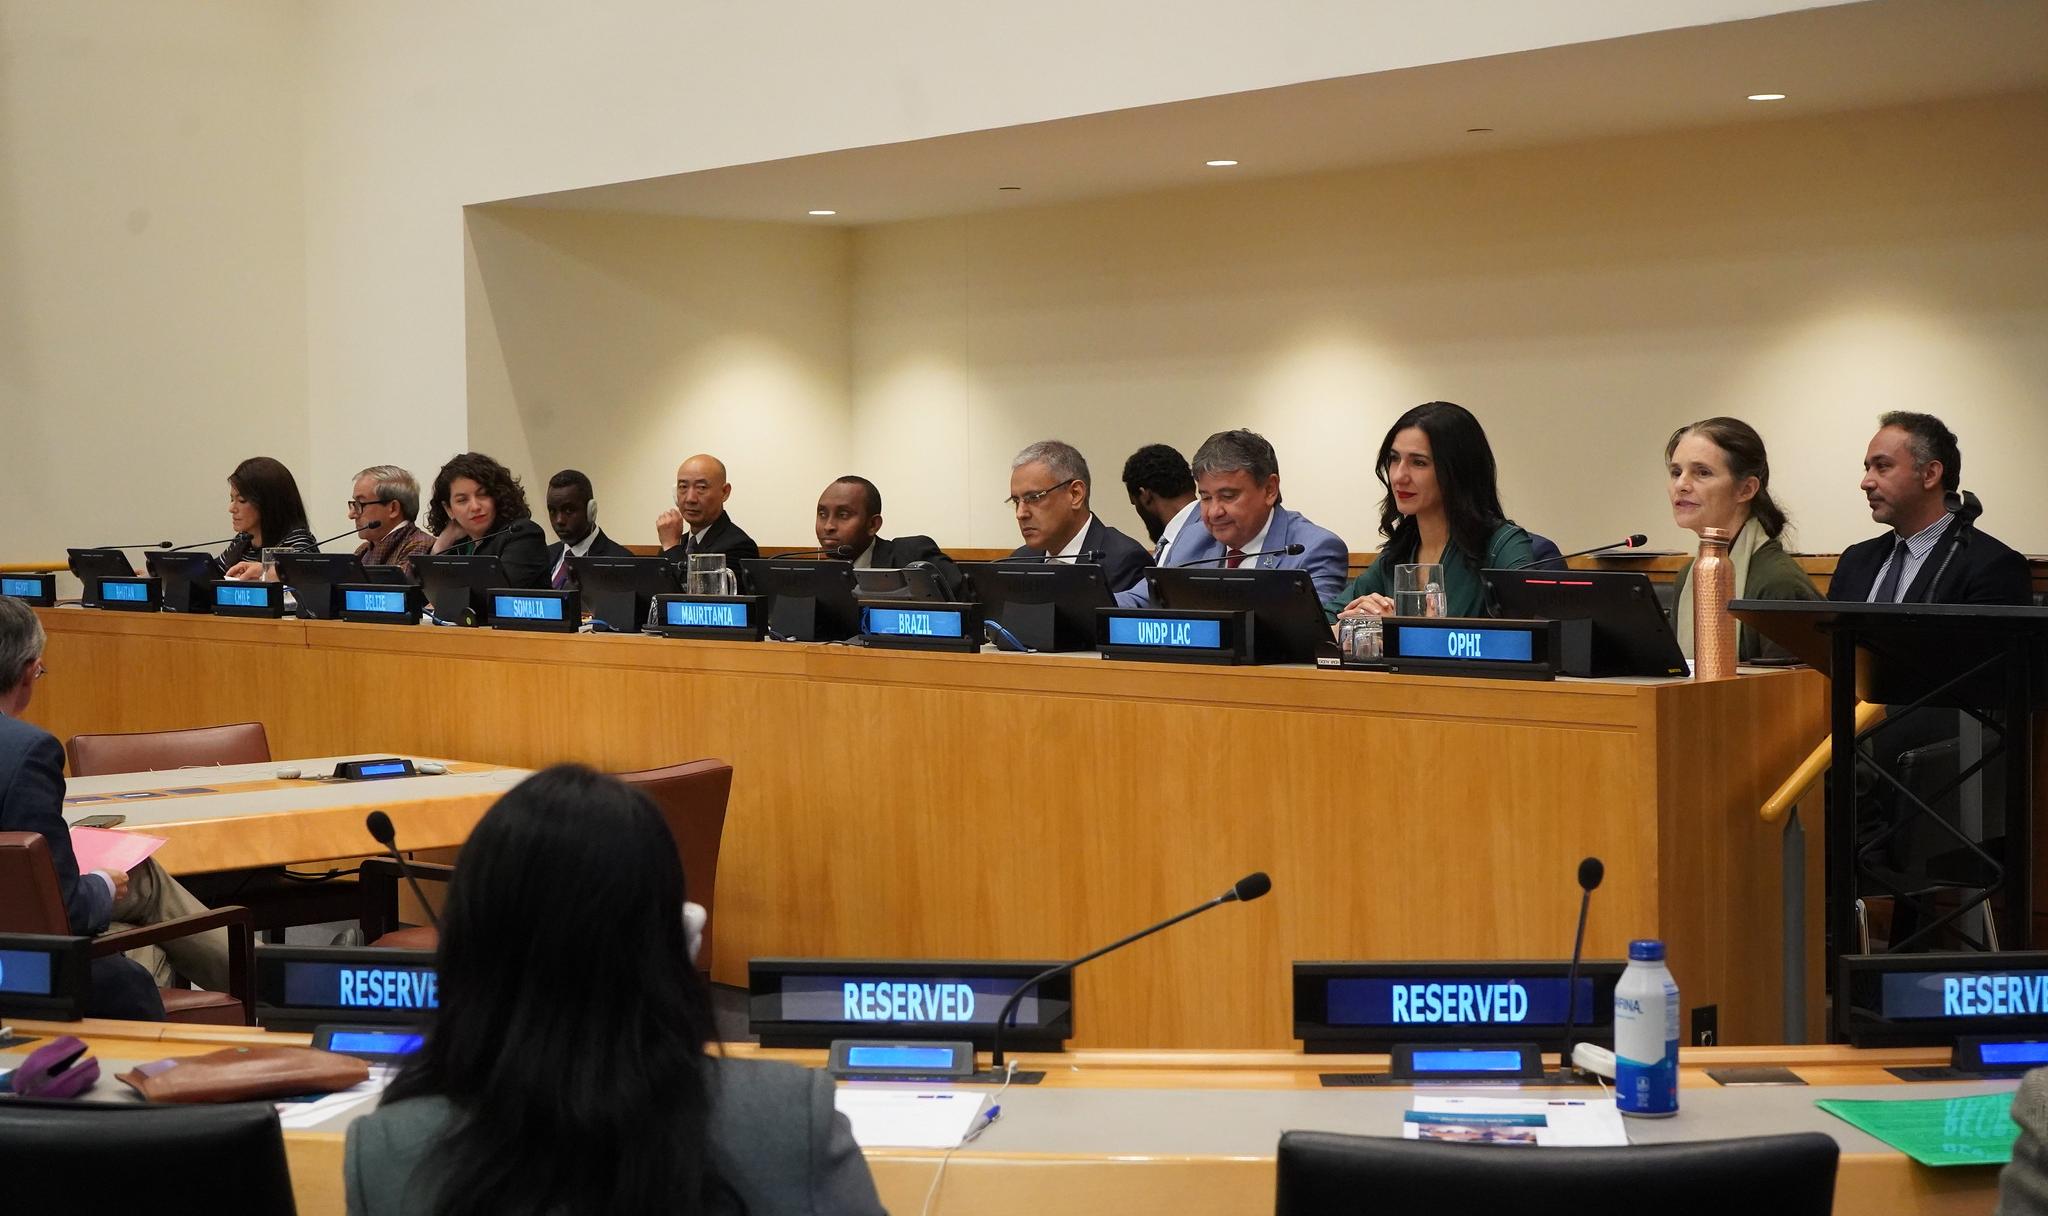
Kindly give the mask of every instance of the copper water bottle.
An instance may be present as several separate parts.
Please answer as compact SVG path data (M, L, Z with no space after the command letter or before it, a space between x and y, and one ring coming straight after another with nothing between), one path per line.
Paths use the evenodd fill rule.
M1701 530L1699 552L1691 573L1694 611L1694 653L1693 674L1695 679L1731 678L1736 674L1737 658L1736 623L1728 611L1734 580L1729 552L1732 535L1724 529L1706 528Z

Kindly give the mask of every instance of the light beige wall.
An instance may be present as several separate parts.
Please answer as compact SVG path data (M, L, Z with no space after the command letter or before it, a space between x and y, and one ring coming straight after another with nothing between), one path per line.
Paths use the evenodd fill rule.
M527 474L536 513L545 479L559 468L577 467L594 479L606 532L623 543L654 543L654 517L670 504L677 463L701 449L725 459L735 489L728 510L758 538L793 543L808 535L815 494L850 460L849 317L850 236L844 229L499 208L471 208L467 226L471 254L469 391L472 441Z
M304 474L307 464L304 240L298 72L303 30L296 4L160 3L155 0L0 0L0 507L0 560L43 560L77 544L206 540L227 534L225 477L242 457L268 453Z
M1252 425L1278 445L1289 502L1363 549L1376 548L1375 444L1403 408L1434 397L1461 401L1482 416L1500 459L1508 511L1570 548L1638 529L1675 548L1661 473L1661 444L1678 423L1722 412L1746 418L1764 432L1801 549L1827 552L1874 533L1855 483L1877 412L1910 407L1938 412L1962 435L1966 482L1986 500L1985 528L2024 549L2048 553L2048 484L2032 467L2048 443L2048 161L2048 95L2032 95L1644 137L858 231L855 248L854 395L858 464L886 490L891 527L975 547L1016 543L1002 499L1012 453L1033 438L1064 436L1090 455L1104 517L1137 531L1117 478L1124 457L1142 442L1169 441L1188 453L1213 429Z

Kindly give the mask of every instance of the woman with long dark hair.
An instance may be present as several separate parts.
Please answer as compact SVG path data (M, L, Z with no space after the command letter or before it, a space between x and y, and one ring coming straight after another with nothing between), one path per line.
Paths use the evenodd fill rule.
M317 548L316 538L310 532L305 508L293 475L281 462L269 457L253 457L242 461L228 477L230 523L237 535L216 559L228 578L251 579L265 576L261 555L267 547L313 553Z
M548 586L547 544L539 525L532 520L521 483L508 468L483 453L467 452L451 458L435 476L426 529L436 537L432 552L498 557L509 587L536 588Z
M440 925L438 1003L423 1044L383 1095L379 1110L348 1127L345 1164L348 1211L354 1216L608 1216L612 1213L882 1213L870 1176L825 1074L781 1062L713 1058L709 991L690 959L684 919L685 879L671 832L647 797L614 779L578 766L557 766L526 779L489 810L461 850Z
M1733 599L1819 600L1824 598L1779 541L1790 521L1769 492L1770 470L1764 440L1750 424L1731 417L1712 417L1677 429L1666 443L1665 458L1674 521L1695 534L1707 528L1720 528L1732 537L1729 554L1734 580ZM1693 600L1689 561L1676 573L1673 624L1684 655L1694 656ZM1747 662L1763 657L1787 657L1787 653L1743 623L1738 625L1738 659Z
M1472 413L1454 402L1434 401L1409 409L1391 426L1380 448L1375 473L1386 490L1381 505L1380 532L1386 540L1372 565L1348 585L1330 610L1384 615L1393 613L1394 568L1402 564L1433 563L1443 567L1446 612L1457 618L1486 614L1481 569L1519 567L1533 561L1529 534L1505 516L1498 493L1495 460L1483 428Z

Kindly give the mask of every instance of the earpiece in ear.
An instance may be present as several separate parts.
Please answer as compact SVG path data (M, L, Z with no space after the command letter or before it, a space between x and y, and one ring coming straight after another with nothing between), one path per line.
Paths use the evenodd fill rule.
M586 515L590 523L595 525L598 517L597 513L598 505L597 501L593 498L587 501L586 510Z

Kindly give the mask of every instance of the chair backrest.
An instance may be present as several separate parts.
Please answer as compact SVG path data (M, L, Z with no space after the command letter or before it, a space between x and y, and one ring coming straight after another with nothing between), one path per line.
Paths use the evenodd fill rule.
M177 1106L17 1099L0 1103L0 1178L6 1178L7 1210L25 1212L96 1210L108 1205L109 1163L119 1162L119 1177L160 1182L190 1191L194 1208L216 1216L295 1216L296 1212L279 1118L270 1103ZM134 1206L144 1211L162 1205L138 1194Z
M1552 540L1544 536L1530 532L1532 556L1528 568L1535 569L1553 569L1566 567L1561 548Z
M673 766L618 774L619 779L641 790L656 803L676 840L685 875L688 897L713 914L705 934L697 965L709 971L712 959L713 935L717 924L714 901L719 853L733 773L732 766L718 759L706 759Z
M0 832L0 932L67 935L71 932L55 868L44 836L31 832Z
M1278 1150L1276 1216L1321 1216L1326 1213L1513 1212L1520 1216L1577 1216L1611 1207L1619 1195L1655 1195L1658 1216L1716 1216L1763 1207L1780 1216L1829 1216L1840 1146L1829 1135L1815 1133L1609 1148L1522 1148L1496 1145L1419 1142L1390 1138L1299 1131L1282 1134Z
M259 721L172 731L76 735L66 745L72 777L178 769L186 767L264 763L272 759L264 727Z

